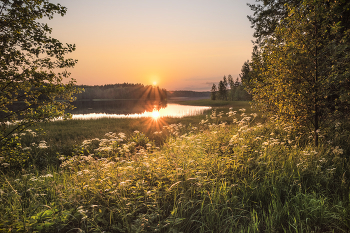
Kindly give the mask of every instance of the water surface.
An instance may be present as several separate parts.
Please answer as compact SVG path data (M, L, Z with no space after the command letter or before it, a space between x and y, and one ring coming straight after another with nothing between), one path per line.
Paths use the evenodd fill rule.
M153 104L155 105L148 106L145 111L141 112L131 113L110 113L103 111L99 110L94 112L94 108L89 108L90 113L85 113L81 114L73 112L73 119L84 119L89 120L87 119L109 118L132 118L151 117L155 118L164 117L171 117L182 118L180 117L199 115L204 113L204 111L211 109L211 107L203 106L190 106L186 105L172 104L161 105ZM108 111L111 111L110 107Z

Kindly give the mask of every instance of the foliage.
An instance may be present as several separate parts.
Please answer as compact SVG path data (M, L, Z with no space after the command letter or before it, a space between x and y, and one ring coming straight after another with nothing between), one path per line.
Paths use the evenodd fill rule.
M20 156L21 152L12 151L13 146L21 147L16 140L15 133L19 133L29 126L37 122L46 121L63 115L66 108L70 106L68 101L73 101L72 95L76 90L73 79L67 82L63 80L68 77L69 73L65 70L56 74L53 72L58 69L64 69L73 67L77 61L69 58L66 60L65 55L75 50L75 45L68 44L64 45L59 41L49 36L51 29L47 24L41 23L38 20L44 17L51 19L56 12L63 16L66 12L66 8L58 4L53 4L45 0L33 1L1 0L0 5L0 101L0 154L17 153L16 156ZM8 128L9 124L15 127Z
M211 100L216 100L216 93L217 89L215 84L214 83L211 89Z
M318 145L318 131L328 126L331 121L348 116L349 108L349 92L350 78L349 35L350 31L349 22L349 4L344 1L288 1L283 6L283 14L273 16L275 20L271 25L266 24L266 34L261 28L260 24L265 24L272 16L262 9L266 7L272 7L270 2L264 2L264 6L253 8L258 16L251 18L252 24L256 26L256 34L258 38L250 66L252 70L245 84L252 95L256 105L265 112L278 115L286 121L292 121L294 125L314 132L315 145ZM284 1L273 1L276 7Z
M22 173L14 176L4 175L0 177L0 211L2 218L0 224L1 231L23 231L60 232L77 231L104 232L294 232L346 232L350 230L349 181L348 169L350 165L347 159L350 147L342 138L349 136L349 129L346 135L337 135L339 127L350 129L347 121L334 125L334 130L322 135L326 146L317 148L312 145L312 134L300 134L292 125L281 122L277 117L270 118L265 124L255 123L256 114L246 114L245 108L235 112L231 109L227 114L212 112L197 129L180 133L184 126L174 125L165 130L174 132L164 146L158 149L152 143L133 151L135 144L145 139L140 132L134 132L128 139L124 134L108 133L105 139L94 139L97 143L88 155L78 149L74 157L62 157L63 163L58 171L48 169L43 173ZM224 115L229 116L230 122L222 122ZM90 141L82 144L86 150Z
M223 80L220 81L218 85L218 95L219 99L223 100L227 100L227 93L226 82L225 84L226 77L224 76Z
M217 85L213 84L211 92L211 99L214 100L219 99L217 100L234 101L244 101L251 100L251 97L245 89L241 82L239 82L238 77L234 83L232 76L230 75L229 74L227 79L225 75L223 78L224 79L220 81L218 85L218 89L216 92L216 86ZM240 74L241 78L245 75L243 72L243 67L242 70L242 74ZM228 86L230 86L230 89L228 89Z
M182 97L199 98L210 98L211 94L209 91L190 91L179 90L175 91L168 91L167 94L169 98L170 99L174 97Z
M167 92L165 89L161 89L157 86L153 86L149 85L145 86L142 84L134 84L124 83L122 84L115 84L103 85L99 86L99 85L92 86L84 85L78 87L84 88L84 92L75 95L78 101L79 100L106 99L125 99L148 100L156 100L163 101L167 99Z

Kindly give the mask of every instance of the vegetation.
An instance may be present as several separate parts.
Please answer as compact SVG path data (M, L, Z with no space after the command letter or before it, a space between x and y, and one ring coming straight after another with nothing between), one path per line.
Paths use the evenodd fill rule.
M181 97L198 98L210 98L210 92L206 91L202 92L196 91L184 91L179 90L175 91L168 91L167 94L169 98L170 99L176 97Z
M247 101L251 100L251 97L245 89L241 82L240 83L238 77L235 82L230 74L228 77L224 76L223 79L219 83L217 87L214 83L211 89L211 100L240 101ZM241 80L245 77L245 73L244 66L242 68L242 73L240 74ZM228 89L228 86L230 86L230 89Z
M246 114L244 108L237 112L231 109L227 114L213 112L196 127L186 126L180 123L168 125L156 133L157 135L168 134L167 140L162 147L157 147L141 132L135 131L128 136L120 132L109 132L102 137L81 142L73 156L60 155L61 166L58 170L48 167L40 172L36 170L2 171L8 174L0 177L0 211L2 218L0 225L1 231L54 232L82 231L87 232L266 232L344 232L350 231L349 173L350 164L348 160L349 147L346 143L350 130L349 124L338 122L331 131L320 135L324 146L314 147L309 138L313 134L300 134L292 125L283 123L276 117L268 119L264 125L256 121L256 114ZM41 145L40 150L49 150ZM220 121L225 117L228 122Z
M256 30L257 40L250 65L251 71L248 79L243 82L253 96L254 102L259 109L272 114L277 114L287 122L293 122L295 127L300 127L303 132L313 130L315 146L319 141L319 131L323 130L333 122L341 118L348 118L349 114L350 66L350 3L346 1L329 1L292 0L288 1L264 1L260 6L252 5L252 9L255 11L254 16L250 18L252 23Z
M90 120L77 120L55 121L48 123L41 123L34 127L30 127L28 130L14 136L19 138L17 146L19 151L18 155L9 154L3 155L2 163L10 164L11 170L33 168L40 170L44 169L48 166L59 166L60 162L58 158L62 154L69 156L75 153L76 147L86 140L96 138L102 138L106 132L123 132L128 138L136 130L143 132L155 145L160 146L166 141L169 135L165 133L161 134L154 134L154 132L161 131L166 126L180 123L189 127L198 127L203 116L198 116L175 118L167 117L158 119L157 121L151 118L138 118L134 119L130 118L111 119L105 118ZM226 107L221 110L226 112L229 106L234 106L234 109L245 108L249 107L248 102L233 102L221 101ZM211 100L198 100L196 101L183 101L179 103L195 104L196 105L201 103L207 107ZM44 151L36 149L39 145L43 145L46 150ZM216 104L221 102L214 102Z
M0 232L350 232L350 143L350 124L348 119L349 99L349 6L348 1L295 0L273 1L261 0L262 4L250 6L256 12L250 19L256 30L256 41L252 61L244 63L240 77L245 87L253 96L253 104L261 109L264 115L260 116L241 107L248 102L230 102L235 84L230 76L220 81L215 101L201 100L182 102L187 104L223 106L212 111L202 120L198 116L179 119L166 118L152 119L109 119L85 121L74 120L40 123L46 134L22 124L44 120L60 114L58 105L50 95L70 88L60 84L61 79L51 73L37 73L34 65L21 75L15 65L24 59L16 49L35 53L30 44L36 45L30 36L28 44L21 44L31 32L48 32L48 28L29 20L44 15L51 17L54 12L66 13L63 7L43 1L2 1L3 5L1 30L9 30L10 37L3 36L4 53L1 57L3 77L23 78L3 84L2 88L23 83L16 92L5 94L1 111L10 113L6 106L20 98L27 96L28 110L18 112L25 120L15 124L5 125L3 119L1 123L9 142L1 147L0 166ZM43 116L35 112L41 109L32 103L54 104ZM58 54L50 54L61 64L65 50L57 43ZM42 80L41 84L30 90L25 84L32 76L35 82ZM15 22L16 16L25 18L22 22ZM49 41L48 47L53 40L44 37L42 43ZM16 30L24 23L24 31ZM30 114L38 118L27 119ZM14 31L7 24L16 26ZM39 95L39 90L47 90ZM212 90L217 91L214 83ZM68 60L72 66L74 61Z
M142 84L136 84L122 83L124 84L119 84L97 85L93 86L83 85L79 87L84 89L84 92L76 95L77 100L82 100L105 99L124 99L145 100L156 100L163 101L167 99L167 93L165 89L161 89L157 86L153 86L149 85L145 86Z
M0 7L0 124L0 155L4 156L10 154L14 156L20 156L15 148L18 137L14 136L35 123L49 120L64 115L64 110L70 106L68 102L73 100L72 94L76 92L73 79L67 82L65 79L69 77L69 73L64 69L74 67L77 61L69 58L65 58L65 55L75 50L75 45L68 44L64 45L56 39L50 37L51 29L46 24L40 23L37 20L47 16L50 20L56 12L63 16L66 12L66 8L58 4L52 4L45 0L35 1L26 1L0 0ZM17 122L12 130L8 131L7 124L11 124ZM54 74L55 69L61 69L60 73ZM66 101L57 101L59 99Z

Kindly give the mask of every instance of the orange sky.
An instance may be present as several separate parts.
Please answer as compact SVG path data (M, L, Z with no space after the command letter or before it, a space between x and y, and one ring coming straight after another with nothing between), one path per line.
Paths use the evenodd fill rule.
M208 0L114 0L51 0L68 8L67 14L63 17L56 15L53 20L47 21L49 26L53 28L52 36L66 43L76 43L77 50L68 56L78 60L76 67L70 71L77 84L98 85L129 82L130 83L141 83L147 85L157 82L158 86L171 90L186 90L209 91L213 83L219 82L224 75L230 74L236 79L245 60L250 59L252 50L253 31L246 16L252 14L246 2L254 3L254 0L222 0L218 1Z

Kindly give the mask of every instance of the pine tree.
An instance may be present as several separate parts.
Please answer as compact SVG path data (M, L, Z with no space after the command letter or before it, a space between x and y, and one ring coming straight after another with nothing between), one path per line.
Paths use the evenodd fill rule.
M216 95L217 89L215 84L212 85L211 94L211 100L216 100Z

